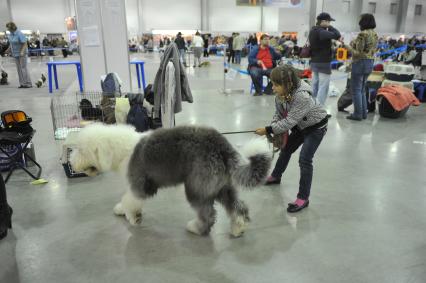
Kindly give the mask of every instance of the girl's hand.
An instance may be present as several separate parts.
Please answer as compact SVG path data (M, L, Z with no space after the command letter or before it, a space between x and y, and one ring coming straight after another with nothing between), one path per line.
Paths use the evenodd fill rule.
M257 130L256 128L255 134L262 136L266 135L267 132L265 128L258 128Z

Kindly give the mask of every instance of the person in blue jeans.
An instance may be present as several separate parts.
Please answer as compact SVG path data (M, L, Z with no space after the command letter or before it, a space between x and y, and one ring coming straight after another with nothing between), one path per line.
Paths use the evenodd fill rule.
M376 25L374 16L371 14L363 14L360 18L359 24L361 31L356 38L351 42L349 46L345 46L352 55L351 86L351 90L353 98L354 112L345 118L356 121L360 121L367 118L367 101L365 93L365 88L368 77L373 70L374 62L374 56L377 50L378 36L374 29L375 29Z
M301 146L299 161L300 173L299 190L296 200L288 205L287 211L291 213L300 211L309 205L309 199L313 175L313 158L327 131L328 117L326 110L312 97L312 89L308 84L300 80L295 69L287 64L273 69L270 76L273 86L273 90L275 94L275 104L276 112L270 125L256 130L256 134L261 135L269 134L274 136L284 134L284 135L291 131L286 144L281 150L280 154L273 171L266 181L266 185L280 184L282 175L286 169L293 153Z

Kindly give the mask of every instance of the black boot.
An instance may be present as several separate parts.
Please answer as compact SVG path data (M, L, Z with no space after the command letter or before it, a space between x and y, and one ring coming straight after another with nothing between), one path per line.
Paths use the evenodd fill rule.
M8 205L5 206L1 207L0 208L0 240L6 237L8 232L9 231L7 230L12 228L12 223L11 218L13 213L13 209Z
M8 229L12 229L11 217L13 212L12 208L8 205L7 200L5 183L4 182L2 176L0 172L0 239L2 239L7 236Z

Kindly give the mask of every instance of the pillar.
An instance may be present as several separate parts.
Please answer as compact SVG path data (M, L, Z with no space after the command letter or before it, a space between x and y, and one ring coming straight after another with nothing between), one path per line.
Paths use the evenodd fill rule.
M76 11L79 41L80 45L80 55L83 74L84 88L85 91L94 91L101 90L100 80L102 75L112 72L116 72L123 82L122 91L126 92L131 90L131 77L130 73L127 32L125 5L125 1L119 0L76 0Z

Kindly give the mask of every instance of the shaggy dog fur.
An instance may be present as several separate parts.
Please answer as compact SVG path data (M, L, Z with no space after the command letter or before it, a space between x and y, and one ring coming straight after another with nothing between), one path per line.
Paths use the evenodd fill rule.
M119 215L124 215L132 225L140 224L142 217L142 200L154 196L159 188L184 184L187 199L197 213L197 218L188 223L187 230L199 235L207 235L215 221L216 213L213 205L216 200L224 206L231 220L231 234L236 237L241 236L249 219L247 206L237 197L236 185L251 187L261 184L268 172L271 161L268 146L264 140L255 140L247 144L245 148L245 157L241 156L222 135L212 128L186 126L169 129L160 129L142 134L135 132L133 128L121 125L117 126L110 126L95 124L82 129L77 138L78 148L72 152L70 160L72 167L77 171L83 171L90 175L110 170L127 172L130 189L114 208L114 214Z

